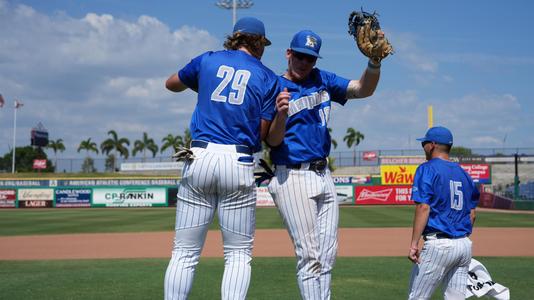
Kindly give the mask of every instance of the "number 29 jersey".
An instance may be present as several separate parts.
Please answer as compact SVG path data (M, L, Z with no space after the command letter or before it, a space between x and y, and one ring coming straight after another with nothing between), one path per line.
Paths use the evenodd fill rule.
M275 101L279 91L278 77L256 58L240 50L207 52L195 58L178 72L179 79L187 86L198 93L198 101L192 117L190 126L192 139L206 141L221 144L232 144L249 146L254 152L261 150L260 128L261 118L271 122L276 112L275 107Z
M479 200L480 194L471 178L463 168L457 163L438 158L434 158L418 166L414 177L414 181L411 198L417 203L427 203L430 207L429 220L422 234L437 232L445 233L452 237L459 237L470 235L472 231L472 226L470 218L470 210L476 208Z

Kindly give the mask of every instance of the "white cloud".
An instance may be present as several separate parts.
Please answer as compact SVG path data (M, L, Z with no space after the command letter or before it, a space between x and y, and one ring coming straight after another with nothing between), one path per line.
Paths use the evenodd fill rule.
M395 51L394 55L400 59L407 68L414 70L432 74L438 72L439 65L436 60L426 53L425 52L418 43L418 38L414 34L408 33L403 33L395 34L396 33L388 35L394 47Z
M63 13L45 15L26 5L18 5L0 0L0 28L10 28L10 30L0 30L0 71L0 90L8 103L18 97L26 104L18 113L17 135L18 145L28 145L30 128L41 122L48 128L51 139L63 138L67 147L66 156L76 155L76 148L81 140L90 137L98 143L107 138L107 131L113 129L132 140L140 138L143 131L147 131L151 137L158 141L168 133L179 134L187 126L196 100L195 93L174 94L165 90L164 83L167 77L195 56L207 50L222 48L221 43L207 31L183 25L175 31L152 16L140 16L136 21L127 21L111 15L90 13L81 18L73 18ZM12 139L12 110L6 105L0 112L0 145L0 156L7 152Z

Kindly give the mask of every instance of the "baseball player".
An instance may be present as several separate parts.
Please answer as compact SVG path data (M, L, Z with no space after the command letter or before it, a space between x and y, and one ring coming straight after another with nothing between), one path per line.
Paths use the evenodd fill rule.
M472 180L459 164L449 161L449 153L453 143L453 135L446 127L431 127L423 138L417 139L422 142L427 161L419 166L416 171L411 197L416 204L411 243L408 257L414 264L411 274L409 290L409 299L430 299L437 286L442 282L444 299L465 299L467 276L472 254L472 246L471 241L468 237L471 233L475 218L475 211L480 194ZM422 250L419 250L419 241L423 236L424 244Z
M227 50L207 52L195 58L177 73L170 76L166 83L168 89L177 93L188 88L198 92L198 101L192 117L190 128L192 137L191 148L177 153L178 157L186 160L179 188L176 216L175 236L171 259L165 274L164 291L165 299L187 299L193 280L195 268L198 263L209 225L212 221L217 208L224 246L225 267L221 289L222 299L245 299L251 274L250 265L255 229L255 215L256 195L253 172L254 166L253 153L261 150L261 141L266 135L275 114L275 100L280 91L277 76L260 62L265 46L272 44L265 36L264 24L260 20L246 17L236 22L232 33L223 44Z
M338 207L333 179L327 165L327 158L330 152L331 140L327 126L332 101L344 105L348 99L368 97L373 94L379 80L380 64L369 63L360 80L349 80L330 72L315 68L322 42L317 34L309 30L304 30L295 34L286 53L288 64L287 70L280 78L283 90L277 98L289 100L289 108L286 119L286 132L281 143L276 143L268 137L267 141L272 148L270 153L272 161L276 166L275 176L271 181L268 188L282 216L294 245L297 261L297 280L302 299L330 299L330 291L331 271L334 265L337 249Z

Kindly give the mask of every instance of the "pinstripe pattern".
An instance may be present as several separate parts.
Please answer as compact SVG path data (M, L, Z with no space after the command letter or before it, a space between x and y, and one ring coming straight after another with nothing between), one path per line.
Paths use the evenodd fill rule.
M192 148L195 158L192 162L188 162L184 167L179 189L176 216L175 236L171 259L165 274L165 300L186 299L191 289L194 276L195 268L199 260L209 226L217 210L222 233L224 247L225 267L221 288L222 299L245 299L249 284L251 271L250 266L255 229L255 218L256 196L253 173L254 162L246 163L237 160L244 154L235 153L235 147L224 145L209 144L208 149Z
M269 190L283 218L294 245L297 259L297 280L302 299L330 299L330 293L331 271L334 265L337 252L337 232L339 213L336 197L335 187L330 173L327 169L322 175L313 171L288 169L284 166L276 166L275 176L269 185Z
M439 284L443 284L443 291L444 299L450 300L465 299L466 285L468 277L467 273L472 254L472 243L468 237L456 239L438 239L432 238L425 241L420 257L421 263L415 264L412 270L409 289L409 299L430 299L430 298Z

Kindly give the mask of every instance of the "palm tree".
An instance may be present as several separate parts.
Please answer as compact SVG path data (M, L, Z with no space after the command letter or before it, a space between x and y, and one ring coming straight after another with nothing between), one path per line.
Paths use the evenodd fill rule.
M189 148L192 140L191 133L189 128L185 129L183 138L185 147Z
M360 142L364 140L365 136L360 132L352 128L348 128L345 137L342 139L347 143L347 147L350 149L354 144L354 154L353 159L354 157L354 166L356 163L356 153L355 149L357 145L358 146Z
M175 135L169 134L161 140L163 144L160 150L162 154L166 149L170 148L173 150L177 149L179 147L184 147L185 145L183 141L183 138L179 135L173 136Z
M127 138L119 138L115 130L111 130L107 132L111 137L102 142L100 146L102 153L108 155L112 151L114 151L114 157L117 158L117 153L124 157L126 160L129 156L129 151L127 147L131 144ZM114 160L114 164L113 168L116 169L115 162Z
M58 139L56 140L50 140L47 146L47 148L49 148L53 150L55 158L54 166L57 170L57 151L63 152L64 150L65 152L65 147L62 139Z
M95 152L98 154L99 152L96 143L91 141L91 138L86 139L88 140L83 140L80 144L77 150L78 153L83 150L86 150L87 154L87 157L89 157L89 152Z
M331 143L334 148L335 149L336 149L338 144L336 140L332 138L331 139ZM331 137L332 132L332 128L328 128L328 130Z
M152 152L154 158L158 150L158 146L157 146L152 138L149 138L146 132L145 133L144 131L142 140L136 140L134 143L134 147L132 152L132 156L135 156L137 152L142 152L143 154L143 161L145 161L146 157L146 150L148 150Z

